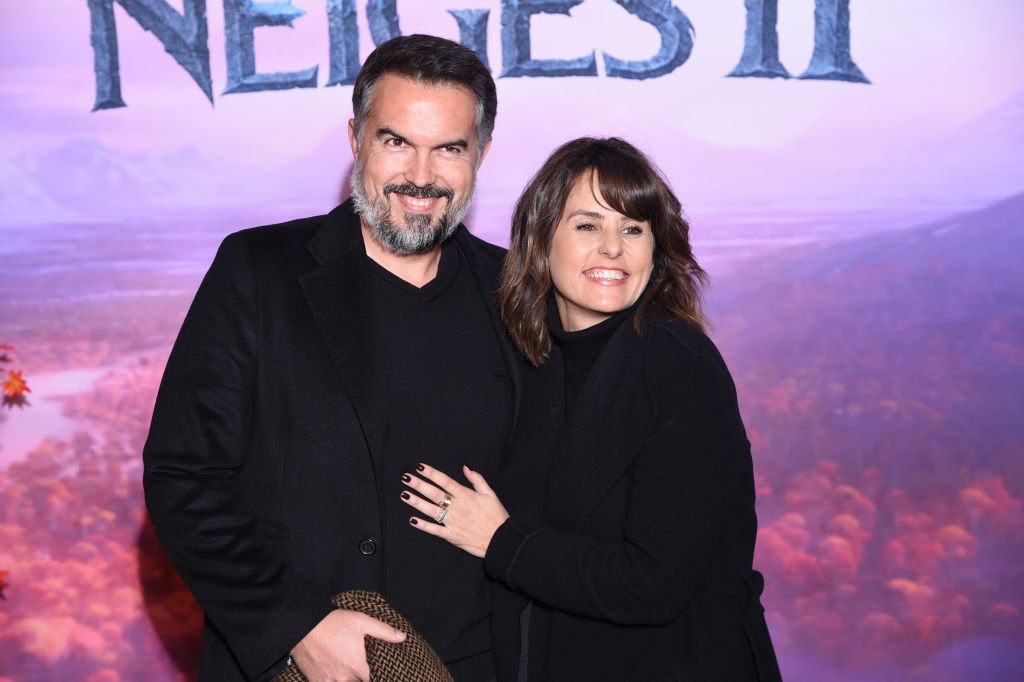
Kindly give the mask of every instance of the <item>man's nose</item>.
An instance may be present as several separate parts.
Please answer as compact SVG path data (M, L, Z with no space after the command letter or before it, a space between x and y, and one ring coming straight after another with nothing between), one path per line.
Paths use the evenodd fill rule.
M417 150L410 160L406 170L406 177L409 182L419 187L424 187L435 183L435 177L432 156L429 150Z

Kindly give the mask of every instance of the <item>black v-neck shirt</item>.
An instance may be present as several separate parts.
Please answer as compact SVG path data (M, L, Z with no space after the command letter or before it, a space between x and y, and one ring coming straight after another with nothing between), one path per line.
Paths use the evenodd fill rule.
M421 288L411 285L366 257L375 304L373 325L386 362L388 393L388 422L378 466L387 550L385 589L387 598L431 643L459 680L484 680L493 677L489 623L489 589L481 561L458 548L413 528L408 521L417 512L400 500L403 473L416 474L416 464L425 462L466 484L461 469L464 463L486 476L494 472L511 423L513 393L495 325L469 266L455 242L444 245L436 277Z

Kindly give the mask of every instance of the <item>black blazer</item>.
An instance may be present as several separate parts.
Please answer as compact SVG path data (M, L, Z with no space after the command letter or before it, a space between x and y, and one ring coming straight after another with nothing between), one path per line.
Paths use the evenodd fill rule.
M239 232L225 239L190 308L167 365L144 452L144 485L149 514L169 557L207 615L200 678L220 682L264 678L280 667L289 650L332 609L328 597L346 588L380 589L388 544L382 533L376 478L380 445L388 414L383 358L363 330L372 301L359 274L364 253L357 217L347 202L325 216ZM475 238L461 226L454 237L485 296L515 387L519 362L501 327L494 294L504 251Z
M629 319L614 332L563 423L564 369L557 347L543 367L527 372L516 434L497 489L513 516L495 533L484 560L488 572L497 582L492 609L500 681L514 681L520 659L520 626L528 625L529 642L522 660L528 664L529 680L675 680L712 681L779 680L779 672L759 600L764 580L752 568L756 524L751 456L731 377L714 344L697 329L680 321L654 325L648 313L642 339Z

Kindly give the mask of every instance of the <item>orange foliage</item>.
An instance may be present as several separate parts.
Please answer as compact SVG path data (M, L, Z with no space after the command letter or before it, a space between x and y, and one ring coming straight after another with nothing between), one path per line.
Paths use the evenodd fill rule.
M1008 599L998 574L983 581L976 576L991 573L993 567L981 561L996 550L1019 556L1024 550L1020 537L1022 500L1010 494L1000 476L988 476L965 483L957 494L932 496L880 485L876 471L864 471L854 486L831 461L822 461L809 469L774 478L768 504L781 506L769 519L763 511L757 541L755 565L766 574L765 602L771 622L782 625L793 646L827 656L853 668L923 660L959 639L992 633L1024 637L1024 619L1019 605ZM1018 568L1008 565L1004 568L1013 575Z
M18 679L77 679L104 682L145 679L151 681L193 679L198 663L198 643L202 617L190 594L169 566L145 517L140 482L140 454L146 426L143 411L151 404L160 372L142 362L125 372L107 379L89 401L97 426L104 425L102 441L80 431L68 441L46 439L25 457L0 470L0 565L17 577L0 614L0 669ZM118 418L116 411L128 404L139 406Z
M7 378L0 383L4 396L8 398L17 400L24 397L25 394L32 392L23 378L23 371L9 370Z
M2 404L8 408L16 406L21 407L27 404L27 393L32 392L23 376L23 370L9 370L6 379L0 380L0 394L2 394ZM6 363L12 361L6 352L14 349L13 345L2 343L0 347L0 363Z

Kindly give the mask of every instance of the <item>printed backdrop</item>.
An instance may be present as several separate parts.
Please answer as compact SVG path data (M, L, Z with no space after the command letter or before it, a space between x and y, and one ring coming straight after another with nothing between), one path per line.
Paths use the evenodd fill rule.
M0 680L174 681L195 675L200 613L168 565L145 518L139 456L159 378L177 328L220 239L238 228L328 211L345 195L352 160L344 134L352 88L343 81L383 34L426 32L463 40L485 54L498 80L500 106L493 148L482 169L468 226L488 241L506 244L510 207L529 176L558 143L581 134L623 135L653 155L685 202L699 257L714 277L709 302L716 340L733 370L754 451L760 525L756 562L767 578L764 602L786 680L1016 680L1024 666L1024 413L1024 42L1024 6L1016 0L652 0L533 2L522 0L300 0L263 4L243 0L4 0L0 19L0 373L5 395L0 430ZM592 75L570 75L576 69L594 54ZM634 63L623 78L613 59ZM265 89L300 82L312 87Z

